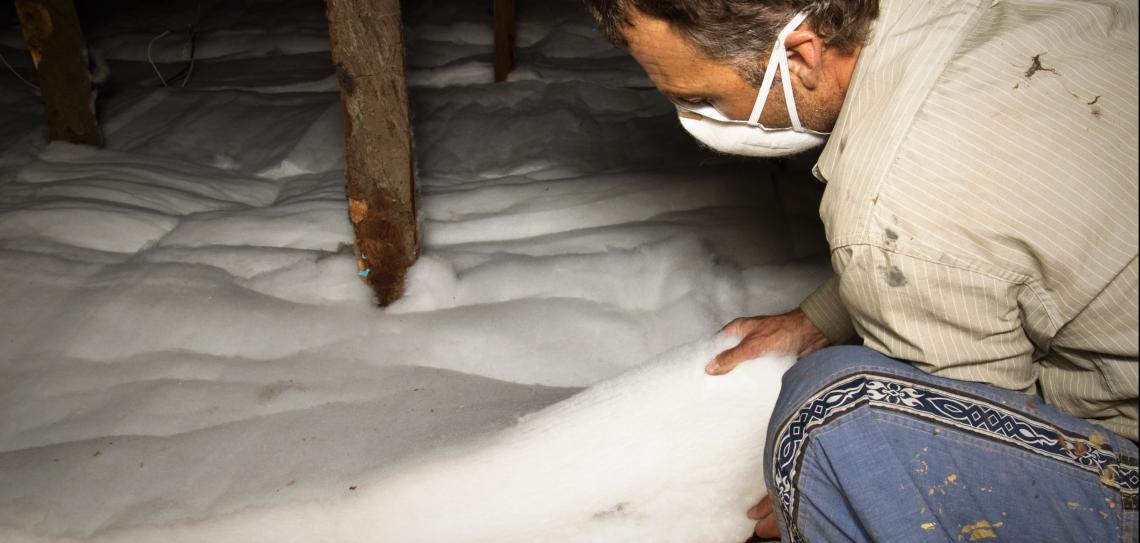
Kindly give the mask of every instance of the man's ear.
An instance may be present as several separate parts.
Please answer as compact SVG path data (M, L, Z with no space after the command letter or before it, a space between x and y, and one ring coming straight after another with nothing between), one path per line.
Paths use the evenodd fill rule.
M788 37L785 44L788 53L789 69L791 73L798 77L805 88L813 91L819 85L822 74L822 61L824 44L822 38L812 30L804 29L792 32Z

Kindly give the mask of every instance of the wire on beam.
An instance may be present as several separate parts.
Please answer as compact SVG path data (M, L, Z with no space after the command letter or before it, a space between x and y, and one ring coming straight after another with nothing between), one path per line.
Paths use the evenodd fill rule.
M36 95L40 95L41 91L39 87L26 79L9 63L2 53L0 53L0 60L19 80L32 89Z

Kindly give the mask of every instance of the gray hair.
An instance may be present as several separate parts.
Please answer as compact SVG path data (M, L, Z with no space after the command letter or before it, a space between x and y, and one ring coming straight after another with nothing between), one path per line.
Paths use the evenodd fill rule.
M626 29L632 26L632 15L639 13L665 22L684 36L700 51L710 58L733 63L744 78L757 86L763 76L762 62L770 52L781 29L799 12L806 13L808 23L824 40L827 45L848 52L862 45L869 36L871 24L879 15L879 0L584 0L587 7L596 20L604 36L616 45L624 47L628 45L625 36Z

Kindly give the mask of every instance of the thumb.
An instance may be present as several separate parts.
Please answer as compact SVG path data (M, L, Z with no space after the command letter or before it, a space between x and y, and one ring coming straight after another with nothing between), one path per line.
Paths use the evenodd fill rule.
M706 365L705 372L710 375L722 375L730 372L743 361L753 358L747 340L734 347L719 354L711 361Z

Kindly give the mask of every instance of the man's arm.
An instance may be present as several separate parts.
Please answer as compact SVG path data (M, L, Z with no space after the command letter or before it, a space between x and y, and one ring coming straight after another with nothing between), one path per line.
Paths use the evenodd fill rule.
M842 344L855 337L855 332L850 315L844 306L839 293L839 276L833 276L805 299L800 308L815 327L824 334L832 345Z

